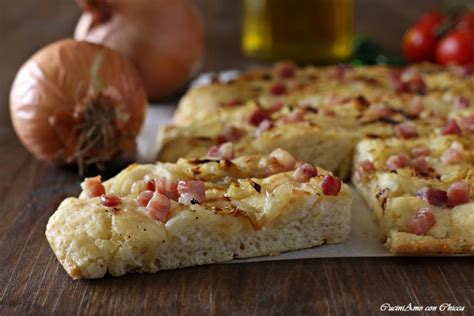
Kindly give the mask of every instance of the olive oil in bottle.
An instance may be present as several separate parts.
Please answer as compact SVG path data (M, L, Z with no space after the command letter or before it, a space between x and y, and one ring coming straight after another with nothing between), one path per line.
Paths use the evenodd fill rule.
M350 57L352 45L353 27L353 0L243 0L242 35L242 47L244 54L248 57L264 60L290 59L299 62L311 62L328 63L342 61Z

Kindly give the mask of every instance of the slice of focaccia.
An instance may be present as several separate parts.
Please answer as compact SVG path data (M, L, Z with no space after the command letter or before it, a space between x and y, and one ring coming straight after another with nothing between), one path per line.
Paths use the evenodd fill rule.
M382 237L386 240L386 245L392 253L474 253L474 170L473 163L474 153L472 143L467 137L463 138L458 135L442 135L410 140L391 139L383 140L365 140L357 146L353 178L353 182L365 198L374 211L379 224Z
M242 106L249 100L255 100L264 105L282 101L295 104L311 104L316 107L328 102L335 104L340 102L347 98L353 98L362 95L373 104L379 102L391 107L398 104L407 104L415 113L422 107L434 109L438 112L446 113L450 111L453 103L460 96L472 100L474 96L474 75L469 75L470 68L447 68L430 64L420 64L401 69L384 66L372 66L358 67L342 66L316 67L310 66L299 68L290 63L277 63L274 67L266 69L259 69L242 72L238 77L226 82L216 81L209 85L191 88L180 101L178 108L174 116L175 123L185 125L205 118L219 109L224 109Z
M353 151L357 142L364 138L384 138L403 133L414 133L418 135L428 135L433 129L444 123L441 117L425 112L424 117L410 113L405 103L389 105L381 100L371 103L362 96L348 97L338 104L324 103L315 106L310 103L298 106L293 103L278 102L274 104L265 104L255 101L250 101L238 107L226 109L219 109L202 120L183 125L168 125L163 127L160 134L160 145L159 160L173 162L182 157L199 157L211 154L210 149L225 142L231 142L236 156L256 153L267 154L277 148L282 148L290 152L297 158L332 171L341 178L349 178L352 164Z
M358 137L357 133L353 133L344 128L344 120L337 124L333 118L323 117L316 121L315 114L309 110L305 111L282 105L281 109L272 112L263 108L255 102L250 102L244 106L231 110L222 111L209 116L207 119L185 126L168 125L163 127L161 132L159 160L171 162L177 161L181 157L187 157L222 156L212 152L213 148L231 144L232 148L231 157L257 153L262 154L268 154L279 147L288 151L298 159L329 169L337 175L344 178L349 175L354 144Z
M79 198L70 197L63 201L47 225L46 236L55 254L69 275L74 278L101 278L108 272L115 277L130 272L155 272L160 270L228 261L234 258L273 255L281 252L340 242L348 236L350 226L351 190L337 178L324 170L296 160L287 152L279 149L266 156L257 155L245 156L233 160L221 159L180 159L176 164L164 163L145 165L131 165L113 178L103 183L99 177L86 179L82 184L83 190Z

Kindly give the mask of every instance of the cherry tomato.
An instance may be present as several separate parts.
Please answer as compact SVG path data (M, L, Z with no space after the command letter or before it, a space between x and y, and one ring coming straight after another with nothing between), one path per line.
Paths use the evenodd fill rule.
M419 27L415 26L407 31L404 36L402 48L405 56L410 62L433 61L434 59L434 54L437 42L434 30L427 27Z
M467 12L463 15L459 21L456 26L456 29L460 31L464 31L469 33L474 34L474 11L470 11L472 12Z
M442 24L444 17L441 13L436 11L431 11L433 12L428 12L421 16L417 21L415 25L415 27L425 27L429 29L434 30L434 29Z
M437 47L436 52L436 59L438 63L445 65L451 64L464 65L474 63L474 34L470 34L466 32L455 31L448 33L448 35L441 40Z

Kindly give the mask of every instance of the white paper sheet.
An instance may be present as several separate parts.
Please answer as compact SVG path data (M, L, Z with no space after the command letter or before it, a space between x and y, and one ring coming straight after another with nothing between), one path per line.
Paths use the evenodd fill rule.
M298 259L313 258L336 257L371 257L390 256L390 254L384 247L378 237L378 228L372 213L356 190L353 190L354 196L351 219L351 231L350 235L346 241L342 243L330 245L325 245L309 249L284 253L276 256L234 260L231 262L248 262ZM139 162L152 162L156 156L157 150L157 142L159 127L169 121L175 108L174 104L154 104L149 107L146 119L145 125L138 139Z

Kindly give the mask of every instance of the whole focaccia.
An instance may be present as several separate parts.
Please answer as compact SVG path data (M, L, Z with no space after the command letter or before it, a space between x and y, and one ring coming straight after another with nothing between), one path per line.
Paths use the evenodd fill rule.
M324 170L296 160L285 151L277 150L268 156L254 155L241 157L233 160L221 159L180 159L176 164L162 163L143 165L133 164L116 176L102 184L99 177L85 179L80 198L70 197L63 201L47 225L46 236L56 256L70 276L74 278L101 278L108 272L115 277L130 272L155 272L160 270L227 261L237 258L279 254L281 252L340 242L347 238L350 228L351 190L337 178Z
M230 81L193 88L182 98L174 117L174 123L164 127L160 136L161 148L158 159L166 161L176 161L179 157L212 156L237 156L255 153L267 154L276 148L283 148L298 158L320 166L345 179L349 179L350 169L354 170L353 180L357 188L364 196L378 219L381 235L392 253L471 253L474 242L472 238L474 210L472 199L474 188L471 179L471 169L474 162L471 145L474 140L474 75L472 67L444 67L427 64L413 65L401 70L384 66L356 67L340 66L299 68L290 63L278 63L273 68L248 71ZM419 157L409 153L410 149L422 144L431 148L430 154ZM462 197L457 203L453 200L457 194Z

